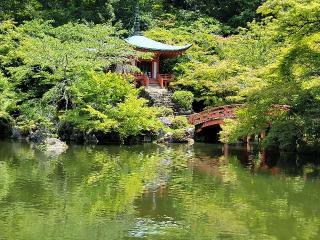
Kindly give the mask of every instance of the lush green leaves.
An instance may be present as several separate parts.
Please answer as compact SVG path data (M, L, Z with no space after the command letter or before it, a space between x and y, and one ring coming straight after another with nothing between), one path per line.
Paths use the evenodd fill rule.
M0 117L2 117L6 115L8 115L8 111L13 107L15 100L15 95L13 91L12 86L9 82L8 79L3 76L0 75Z
M173 94L172 99L178 106L186 110L190 110L192 109L192 105L194 98L194 96L192 92L186 91L175 91Z
M122 76L114 73L102 74L91 73L84 76L79 82L76 82L71 86L72 94L75 98L75 105L73 109L67 111L65 116L62 116L62 121L74 124L76 127L85 131L117 132L119 133L121 138L125 139L130 136L135 136L149 132L155 132L163 126L157 118L157 108L146 107L146 100L137 98L138 91L134 89L128 80Z
M4 43L1 48L0 65L6 77L1 77L0 81L1 101L1 114L7 113L10 106L13 107L14 101L14 90L19 96L16 108L15 120L23 133L28 134L40 130L47 133L57 133L62 122L71 124L81 131L88 132L98 131L103 132L118 132L123 140L131 135L135 136L147 131L152 133L162 126L156 117L156 110L145 105L146 101L138 98L138 92L131 83L132 77L115 73L105 73L113 65L126 71L130 71L131 66L127 63L129 58L140 55L118 37L115 28L106 24L96 25L71 23L57 27L53 27L50 22L32 21L18 27L11 22L2 22L1 27L0 41Z
M266 122L271 124L270 132L266 140L266 144L275 144L287 149L311 147L315 147L319 145L318 131L319 127L319 88L320 52L319 45L320 39L319 30L319 23L320 5L318 1L302 1L294 0L285 2L273 0L268 0L260 7L259 11L266 16L265 25L252 24L248 34L259 32L271 37L270 40L263 40L261 46L267 43L269 50L262 52L261 57L254 61L256 70L254 68L252 82L239 92L246 96L248 103L246 108L238 113L239 121L227 124L223 132L223 136L230 136L229 140L237 138L241 136L253 134L266 129ZM281 111L270 116L269 107L275 104L286 104L290 106L289 112L284 115ZM265 58L273 55L270 61Z

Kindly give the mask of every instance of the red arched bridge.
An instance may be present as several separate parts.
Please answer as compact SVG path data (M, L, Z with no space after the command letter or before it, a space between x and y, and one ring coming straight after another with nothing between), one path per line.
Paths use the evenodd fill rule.
M223 124L225 119L236 118L236 109L237 109L244 106L243 104L235 104L231 105L227 105L208 109L199 113L196 113L189 116L189 123L196 126L196 132L201 132L203 128ZM280 109L286 111L290 108L288 105L284 105L274 104L272 108ZM269 114L272 114L272 111L270 111Z
M199 113L196 113L189 116L189 123L196 126L196 132L200 132L202 129L210 126L219 125L224 123L224 119L229 118L236 118L235 110L244 105L240 104L234 104L232 105L227 105L208 109Z

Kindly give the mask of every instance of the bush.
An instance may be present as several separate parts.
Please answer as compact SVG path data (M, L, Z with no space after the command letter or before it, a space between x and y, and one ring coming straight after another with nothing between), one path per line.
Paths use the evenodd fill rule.
M187 140L187 138L186 133L184 129L175 129L172 133L173 134L172 136L173 142L179 143L180 142L186 142Z
M192 108L192 104L194 100L194 96L192 92L186 91L175 91L172 97L173 102L177 104L177 105L185 110L191 110Z
M188 119L186 117L182 116L178 116L172 119L171 128L174 129L180 129L185 128L189 126Z
M174 113L172 109L167 107L158 107L158 114L156 114L160 117L165 117L172 116Z

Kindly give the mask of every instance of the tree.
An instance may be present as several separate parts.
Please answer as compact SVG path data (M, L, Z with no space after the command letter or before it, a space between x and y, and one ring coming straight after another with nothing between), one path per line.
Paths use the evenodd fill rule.
M256 10L262 1L260 0L229 0L225 1L211 0L200 1L194 0L167 0L166 3L174 5L176 7L190 10L199 12L206 15L217 19L232 26L232 27L245 26L247 22L251 22L256 16Z
M38 20L34 20L18 27L5 21L1 26L3 30L0 40L4 43L0 57L2 69L12 83L12 87L5 78L1 78L1 90L7 103L10 93L10 86L16 92L19 97L15 113L15 120L20 129L27 134L40 130L42 134L57 134L62 121L72 123L81 131L89 132L96 131L107 132L111 131L118 132L123 139L131 135L137 135L145 131L156 131L160 126L160 122L156 119L157 115L155 109L145 106L145 101L138 98L138 92L131 83L132 78L116 73L106 73L111 66L117 65L130 71L129 58L141 56L116 35L120 34L114 27L107 25L77 24L71 23L57 27L52 26L51 22L45 22ZM130 121L139 128L134 130ZM135 119L137 113L141 114L140 119Z
M277 47L272 51L276 52L274 61L273 61L261 68L258 74L260 80L256 82L250 90L246 89L247 99L247 108L241 111L238 116L239 120L228 125L223 133L228 134L230 138L236 139L241 134L249 135L266 129L268 121L272 125L265 143L269 145L274 144L279 145L284 148L297 148L301 150L306 150L306 148L319 146L319 131L320 127L319 114L319 87L320 51L318 42L320 38L319 29L320 3L312 1L301 1L297 0L287 1L285 3L273 0L269 0L262 5L259 11L266 16L266 25L260 27L260 31L267 33L271 32L275 33L273 40ZM290 106L290 110L285 112L280 111L273 113L270 117L270 108L276 104L285 104ZM229 130L232 124L237 124L237 127L232 127L231 135ZM263 80L265 84L259 85L257 84ZM240 132L239 129L246 129ZM282 44L277 44L280 40ZM291 131L286 131L286 129L291 129Z
M13 19L16 21L21 22L26 20L30 20L40 16L40 11L41 5L39 1L37 0L27 0L23 1L15 0L6 0L0 2L0 19L2 20L6 20Z

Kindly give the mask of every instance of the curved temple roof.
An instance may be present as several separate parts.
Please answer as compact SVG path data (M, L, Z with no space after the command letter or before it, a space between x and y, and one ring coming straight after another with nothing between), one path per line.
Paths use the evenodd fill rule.
M170 45L155 41L143 36L139 35L134 35L136 36L132 36L126 39L126 43L127 42L137 48L153 51L166 51L171 52L178 51L182 51L186 50L192 46L193 45L189 44L184 46L176 46Z

